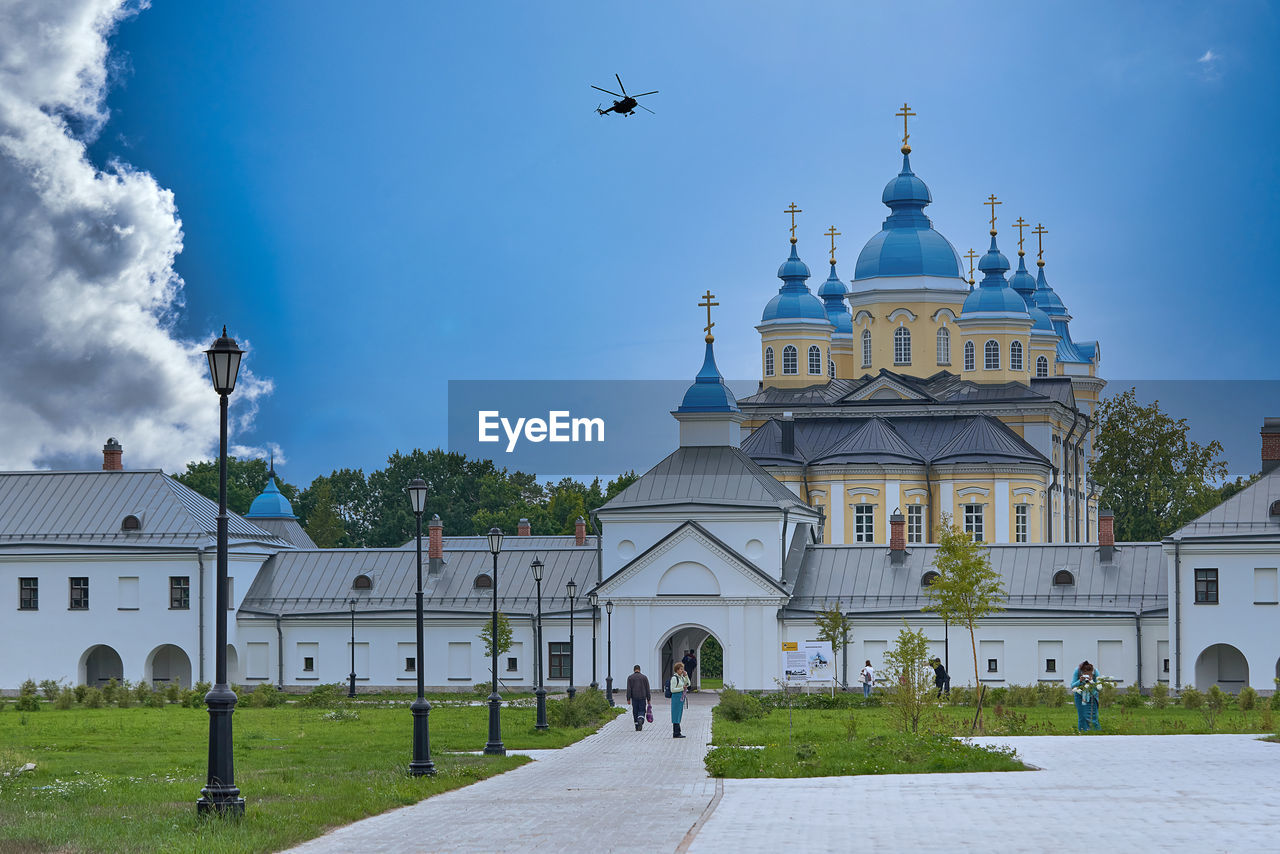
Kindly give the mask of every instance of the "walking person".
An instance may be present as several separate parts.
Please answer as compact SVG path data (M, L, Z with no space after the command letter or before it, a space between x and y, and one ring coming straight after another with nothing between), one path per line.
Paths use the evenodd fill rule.
M651 699L649 679L641 672L641 667L637 663L632 674L627 678L626 697L631 704L636 731L641 731L646 718L647 710Z
M1078 716L1078 731L1100 730L1098 689L1103 678L1092 664L1086 660L1081 663L1073 673L1071 685Z
M950 677L940 659L934 658L930 663L934 670L935 674L935 684L939 698L949 694L950 686Z
M690 682L682 662L677 662L674 666L674 671L669 684L669 690L671 694L671 714L673 726L673 738L682 738L686 737L681 733L681 723L685 702L685 690L689 687Z
M690 682L690 691L696 691L697 687L693 687L695 680L695 669L697 665L697 660L693 649L687 650L682 660L682 664L684 665L685 673Z
M861 676L863 693L864 698L870 697L872 692L872 686L874 679L874 669L870 661L866 659L865 665L861 672Z

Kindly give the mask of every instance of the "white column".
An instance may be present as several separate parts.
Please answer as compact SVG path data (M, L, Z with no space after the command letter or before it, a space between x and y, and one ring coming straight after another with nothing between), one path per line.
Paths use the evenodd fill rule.
M841 480L829 484L830 493L828 526L830 530L830 543L835 544L842 544L846 543L844 519L848 503L845 482Z
M902 508L901 482L897 480L887 480L884 484L884 503L883 526L877 531L876 542L888 545L889 539L889 517L895 510Z
M938 483L938 509L939 521L942 513L950 513L953 511L954 491L954 486L952 482L948 481ZM963 520L952 520L958 522Z
M992 542L1001 543L1007 543L1011 542L1010 533L1010 488L1008 480L996 480L993 498L993 505L995 509L995 519L996 531Z

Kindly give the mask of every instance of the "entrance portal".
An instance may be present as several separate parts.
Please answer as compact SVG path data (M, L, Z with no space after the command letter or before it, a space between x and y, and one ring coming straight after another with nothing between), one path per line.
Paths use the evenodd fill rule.
M692 650L697 661L692 677L691 687L700 688L702 673L702 645L712 634L709 630L699 626L685 626L672 630L659 646L661 685L667 685L674 670L674 664L683 659L687 652Z
M1235 647L1229 644L1219 643L1206 648L1198 657L1195 667L1196 688L1205 691L1215 684L1225 691L1237 694L1249 681L1248 666L1244 655Z

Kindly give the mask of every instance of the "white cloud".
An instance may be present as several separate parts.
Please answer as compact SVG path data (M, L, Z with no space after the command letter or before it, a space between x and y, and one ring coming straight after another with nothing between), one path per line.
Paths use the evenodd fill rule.
M1202 77L1207 80L1215 80L1219 78L1221 74L1220 64L1222 57L1211 49L1207 49L1198 59L1197 62L1200 67L1200 72Z
M1202 64L1213 63L1220 57L1209 48L1197 61Z
M172 329L183 283L172 267L184 239L172 192L159 186L150 174L117 162L100 171L87 159L85 146L106 122L107 34L140 6L121 0L0 0L0 343L0 468L14 469L95 457L109 435L125 445L125 467L160 466L171 470L216 451L217 407L202 351L209 342L181 340ZM234 398L241 428L272 385L243 367Z

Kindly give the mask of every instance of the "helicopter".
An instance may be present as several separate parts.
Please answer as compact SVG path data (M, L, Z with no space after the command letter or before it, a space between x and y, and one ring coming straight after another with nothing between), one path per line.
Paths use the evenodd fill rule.
M602 116L610 112L614 112L629 117L637 106L651 113L655 112L638 103L637 99L646 95L657 94L657 90L636 95L631 95L626 92L619 75L615 73L615 77L622 92L621 95L593 85L590 87L622 100L615 100L610 108L604 109L597 107L597 113Z

